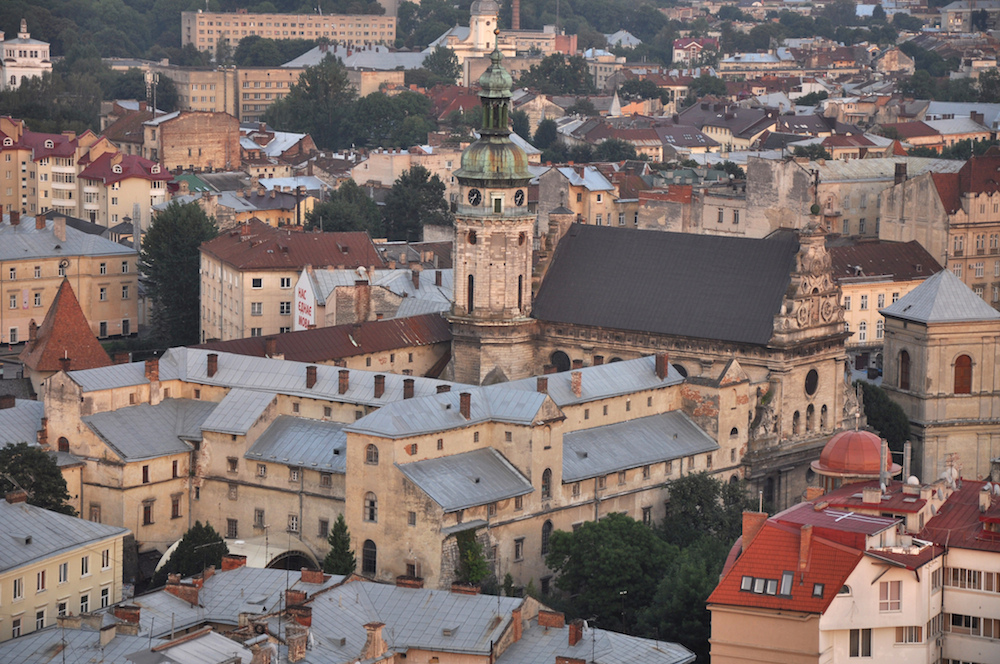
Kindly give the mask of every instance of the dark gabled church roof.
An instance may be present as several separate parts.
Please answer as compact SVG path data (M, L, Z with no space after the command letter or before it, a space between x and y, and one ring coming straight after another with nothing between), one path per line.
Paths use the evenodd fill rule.
M559 243L533 305L533 315L537 320L759 345L766 345L772 337L774 320L789 284L799 242L788 239L752 239L626 229L574 224Z

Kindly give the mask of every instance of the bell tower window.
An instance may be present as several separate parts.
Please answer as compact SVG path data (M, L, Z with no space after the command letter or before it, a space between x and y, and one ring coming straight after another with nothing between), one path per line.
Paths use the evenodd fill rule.
M472 314L474 307L474 277L471 273L469 276L468 274L467 305L467 313Z
M503 210L503 199L500 197L493 197L493 210L494 214L502 214Z

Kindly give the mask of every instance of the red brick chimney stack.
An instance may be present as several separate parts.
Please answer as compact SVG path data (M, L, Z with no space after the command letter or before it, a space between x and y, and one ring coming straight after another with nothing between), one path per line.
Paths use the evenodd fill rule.
M380 398L383 396L385 389L385 376L380 374L374 376L374 398Z
M218 354L212 353L207 355L207 377L211 378L217 373L218 369Z
M471 394L467 392L462 392L460 395L460 412L464 419L468 420L471 419Z
M312 389L315 385L317 381L317 366L313 365L306 366L306 389Z

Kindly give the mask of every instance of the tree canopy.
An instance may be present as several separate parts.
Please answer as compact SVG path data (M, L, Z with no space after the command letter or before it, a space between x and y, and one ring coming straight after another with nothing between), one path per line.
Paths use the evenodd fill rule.
M161 586L166 582L168 574L179 574L184 578L200 573L206 568L213 565L220 569L222 557L229 553L228 546L218 532L207 522L203 525L199 520L194 525L185 534L167 561L155 574L151 583L152 587Z
M638 158L634 145L621 139L611 138L599 143L592 154L595 161L619 161Z
M450 84L454 84L462 72L456 55L452 49L438 44L432 52L427 55L423 62L423 67L442 80Z
M341 513L336 520L328 536L328 541L330 548L322 564L323 571L330 574L345 575L352 574L356 568L356 558L351 546L351 537L344 517Z
M387 195L384 207L385 226L388 238L394 241L420 241L424 224L451 225L452 216L447 202L444 197L445 185L436 174L431 174L424 166L416 165L400 175L395 182Z
M181 204L174 202L156 214L144 237L140 259L144 280L153 303L153 320L156 336L171 346L198 343L200 315L200 259L199 248L202 242L212 239L218 234L215 225L196 202Z
M65 480L54 459L39 447L28 445L26 441L13 445L8 445L0 449L0 492L5 494L18 488L26 491L28 495L27 502L32 505L64 514L75 515L77 511L66 502L70 499Z
M347 71L341 61L328 54L318 65L306 68L284 98L271 105L265 113L264 120L277 129L310 134L319 148L339 148L349 143L348 127L356 94L348 79Z
M800 145L794 146L793 155L797 157L805 157L811 160L827 159L828 160L833 158L828 151L820 144L810 144L805 146Z
M306 216L306 230L319 227L322 231L366 231L373 237L381 237L383 233L383 226L381 214L375 202L353 180L348 179L336 190L331 193L328 201L316 205Z
M582 56L573 56L567 57L560 53L556 53L545 57L539 64L531 65L528 71L523 73L518 81L519 86L527 87L549 95L564 95L573 94L580 95L593 94L596 90L592 77L588 69L587 63Z
M910 424L907 416L901 406L890 399L887 392L877 385L863 381L858 381L863 389L863 403L865 416L869 426L874 429L888 442L890 449L894 452L902 452L905 441L909 439L910 433Z

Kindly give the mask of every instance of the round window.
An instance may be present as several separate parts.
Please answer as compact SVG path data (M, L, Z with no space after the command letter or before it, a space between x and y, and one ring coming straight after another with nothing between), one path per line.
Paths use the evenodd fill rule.
M805 389L808 395L814 395L818 386L818 373L815 369L811 369L807 374L805 381Z

